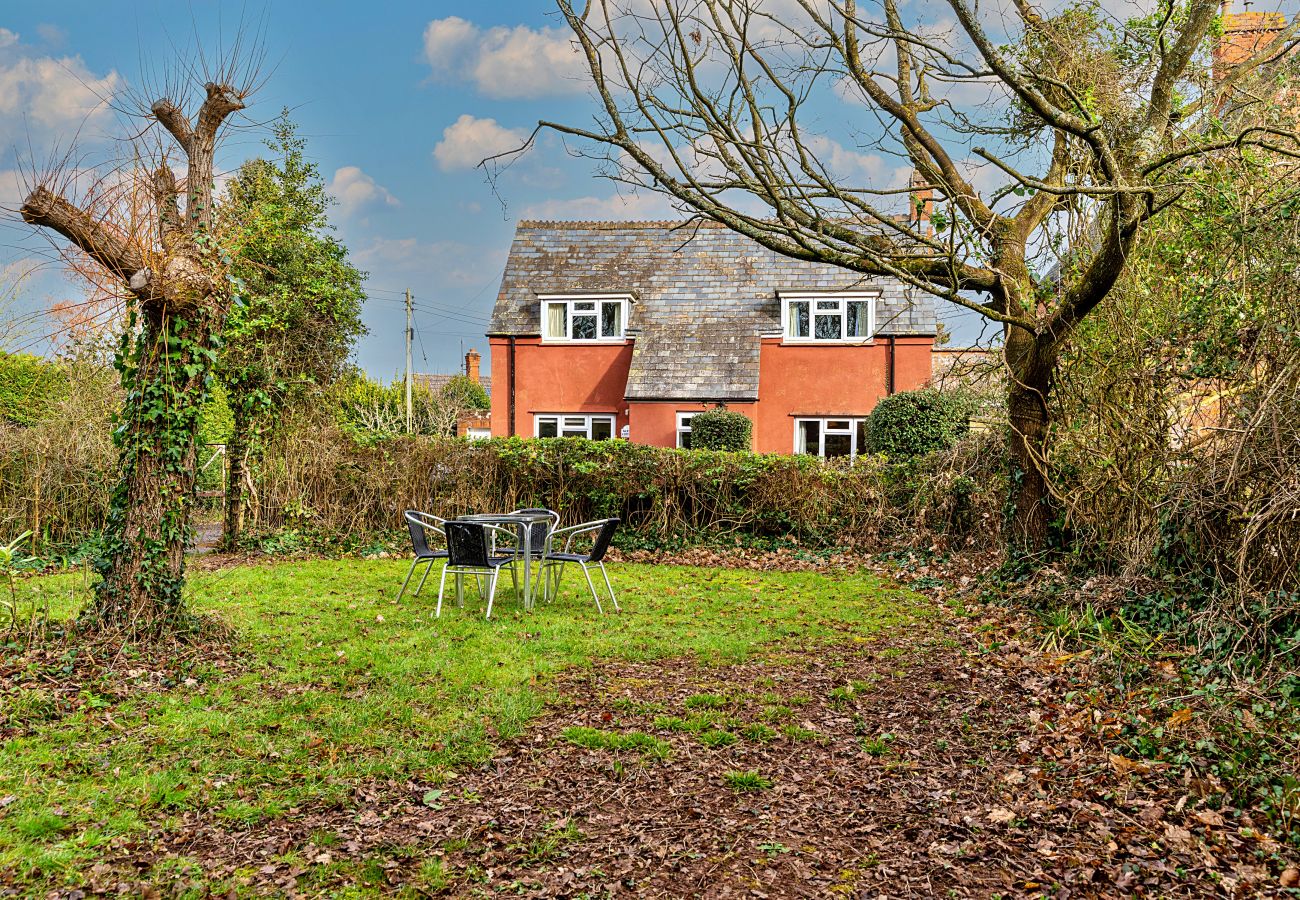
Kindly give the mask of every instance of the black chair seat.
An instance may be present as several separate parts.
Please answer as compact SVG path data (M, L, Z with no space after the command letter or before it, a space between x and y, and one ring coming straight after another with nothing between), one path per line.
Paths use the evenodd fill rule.
M448 557L448 553L445 549L441 550L427 550L417 553L415 557L418 560L444 559Z
M567 562L582 563L591 562L591 554L554 553L546 554L546 560L555 560Z
M513 556L491 557L487 560L488 567L494 568L509 565L516 561L517 557Z

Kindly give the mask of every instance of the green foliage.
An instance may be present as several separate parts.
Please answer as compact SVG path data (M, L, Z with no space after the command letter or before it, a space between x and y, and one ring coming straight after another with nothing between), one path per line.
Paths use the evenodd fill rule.
M200 444L229 444L234 427L233 414L226 389L219 382L215 382L212 386L209 398L202 411L200 423L199 438Z
M450 406L468 411L489 411L490 401L487 393L481 383L473 381L468 375L460 374L452 377L439 392L438 403L443 406Z
M713 409L694 415L691 422L692 449L724 451L747 451L751 448L752 428L752 421L742 414L720 406Z
M35 425L52 415L56 406L69 395L69 383L66 373L56 364L30 354L12 354L0 352L0 419L26 426Z
M867 449L873 453L881 453L894 458L909 458L953 447L969 430L972 400L960 392L923 388L918 390L897 393L881 399L867 420Z

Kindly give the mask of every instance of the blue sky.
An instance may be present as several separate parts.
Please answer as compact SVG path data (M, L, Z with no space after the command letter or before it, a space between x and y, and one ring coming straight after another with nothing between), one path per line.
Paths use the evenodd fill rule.
M150 74L199 40L208 47L234 33L241 19L264 32L266 83L225 146L222 163L229 169L260 150L264 122L288 106L338 203L332 215L357 264L370 273L365 320L371 333L358 344L355 360L373 375L390 378L402 367L402 291L409 287L417 297L415 368L426 371L454 371L464 347L488 351L483 334L517 218L662 218L672 212L660 196L623 194L595 174L592 161L571 157L553 134L499 178L494 191L475 162L520 142L540 118L580 122L592 109L577 56L548 1L361 3L279 0L264 5L202 2L62 2L47 4L7 2L0 11L0 207L15 207L21 187L15 172L28 158L46 159L49 148L79 132L78 144L91 159L123 125L109 110L95 111L98 96L147 83ZM61 273L46 241L8 214L0 216L0 273L39 267L23 284L18 306L27 311L80 295L81 288ZM3 342L9 349L38 342L49 322L28 319L27 334ZM841 165L866 169L877 163L844 141Z

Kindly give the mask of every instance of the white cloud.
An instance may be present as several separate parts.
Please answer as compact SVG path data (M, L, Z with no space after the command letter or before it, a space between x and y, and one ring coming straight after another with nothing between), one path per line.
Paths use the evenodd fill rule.
M833 176L856 181L855 187L866 183L875 186L882 175L890 174L885 160L881 155L864 153L851 149L828 137L820 135L815 135L805 139L807 148L820 164Z
M521 218L551 220L652 220L684 218L683 214L673 208L671 200L665 195L652 191L640 191L634 192L624 192L604 197L590 196L566 199L555 199L547 200L524 207L521 213Z
M567 30L547 27L533 29L523 25L513 27L499 26L483 29L459 16L430 21L424 32L425 57L436 76L471 81L483 94L496 99L524 98L583 93L590 81L585 59Z
M468 114L464 114L443 131L443 138L435 146L433 154L440 168L444 171L473 169L485 158L520 148L527 138L527 133L521 130L504 128L491 118L480 119Z
M14 120L25 119L50 129L79 125L87 119L98 117L108 111L108 102L123 85L123 80L115 70L101 77L95 76L79 57L24 57L0 66L0 117Z
M0 48L4 48L15 44L19 39L19 35L15 32L6 28L0 27Z
M379 203L389 206L399 206L399 202L389 191L356 166L345 166L336 170L327 188L328 192L338 200L341 212L346 216L364 207Z

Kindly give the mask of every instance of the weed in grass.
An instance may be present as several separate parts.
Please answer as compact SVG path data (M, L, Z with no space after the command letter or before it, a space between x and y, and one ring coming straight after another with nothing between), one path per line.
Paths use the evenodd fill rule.
M799 742L817 740L817 733L811 730L795 725L785 725L780 730L781 734L790 739Z
M441 859L431 858L422 862L417 871L417 886L429 892L447 890L450 886L451 880Z
M533 863L545 863L567 855L566 846L582 840L584 835L574 822L569 821L562 824L558 822L548 826L544 833L527 847L524 854L525 859Z
M750 771L732 771L724 774L724 781L732 790L739 793L748 792L756 792L770 789L773 785L773 781L758 772Z
M878 737L870 738L864 738L860 740L860 745L863 751L869 755L874 757L878 757L882 756L888 752L894 735L886 733Z
M805 694L794 694L786 698L786 703L791 706L802 706L810 703L812 698Z
M576 726L565 729L562 733L562 737L571 743L588 749L618 752L627 751L636 751L653 758L664 759L671 755L671 746L664 741L649 734L639 731L623 732L611 732L585 726Z
M786 705L776 705L767 707L764 711L763 717L769 721L778 722L789 720L794 716L794 710L790 707Z
M717 749L735 744L739 740L735 735L727 731L714 729L703 732L699 734L698 739L702 744L711 748Z
M658 716L653 720L653 725L656 729L661 730L677 732L683 732L689 730L688 722L683 718L676 716Z
M791 852L791 848L779 842L760 843L757 848L770 857Z
M613 708L625 714L630 715L650 716L663 711L663 705L659 703L637 701L630 698L619 698L611 704Z
M753 723L745 726L741 731L742 736L747 740L763 743L767 743L775 740L778 736L778 732L766 725L759 723Z
M689 709L720 709L724 707L728 704L727 698L716 694L703 693L689 696L683 703Z

